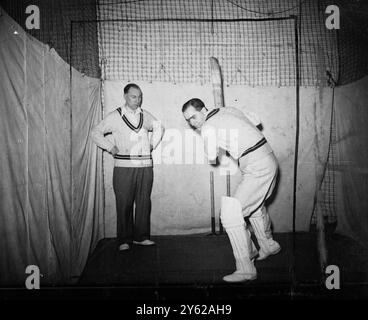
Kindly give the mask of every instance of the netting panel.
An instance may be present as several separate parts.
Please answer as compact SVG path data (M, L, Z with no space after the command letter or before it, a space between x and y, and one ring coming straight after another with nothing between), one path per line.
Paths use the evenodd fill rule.
M270 85L280 86L295 83L295 57L293 20L281 21L251 22L246 21L236 22L217 22L213 24L206 22L165 22L109 22L109 25L119 29L118 38L107 27L103 32L101 38L106 45L104 46L105 76L109 79L122 79L148 81L190 82L209 83L210 76L208 58L214 56L218 58L223 70L225 84ZM262 69L262 77L258 76Z
M122 34L131 30L117 21L110 24L109 22L97 23L96 20L149 19L217 19L276 18L297 15L300 23L300 36L299 41L301 86L326 86L326 69L330 72L339 85L352 82L368 74L368 35L367 2L337 0L333 3L340 8L341 28L338 32L325 28L326 13L325 9L332 2L325 0L152 0L4 0L0 4L24 29L27 16L24 9L30 4L39 6L41 15L41 30L27 30L32 35L56 49L62 58L69 63L70 43L72 42L73 59L72 64L76 69L92 77L100 77L100 65L104 66L103 62L110 63L110 71L104 75L113 78L112 64L106 57L117 54L125 56L132 51L117 52L113 43L109 44L108 39L120 39ZM243 74L251 72L243 67L229 78L224 80L229 84L236 83L248 85L294 85L293 79L283 82L285 72L293 76L289 71L275 66L279 53L283 61L292 61L281 48L279 52L275 50L267 55L268 62L262 57L264 64L273 66L272 77L268 71L254 68L252 81ZM150 40L158 40L149 52L155 51L152 59L146 59L155 66L146 67L146 76L154 81L158 70L164 69L170 76L173 72L159 61L166 59L164 43L176 36L183 23L170 33L173 24L159 25L165 30ZM241 57L242 52L235 48L232 52L231 60L235 63L242 58L249 64L252 54L264 53L261 41L248 43L242 37L241 42L246 44L245 55ZM244 24L233 26L229 29L223 28L215 32L216 26L210 22L205 29L215 40L219 37L229 37L229 31L240 37L244 34ZM201 69L203 58L191 62L192 74L188 82L205 81L206 73ZM245 34L263 34L263 26L246 26ZM76 20L90 21L74 27L74 35L70 35L70 23ZM202 38L196 34L190 32L189 36L193 43ZM169 81L178 82L187 79L189 75L182 75ZM188 44L186 51L199 49ZM142 29L149 28L146 21L141 24ZM191 29L183 28L183 33ZM276 31L268 35L278 35ZM160 59L153 58L160 54ZM199 28L196 33L203 32ZM293 45L286 42L287 46Z
M119 79L180 82L206 82L209 78L207 62L210 55L215 55L223 67L225 85L237 84L255 86L295 86L295 45L293 20L277 21L258 21L219 22L211 21L217 19L251 19L287 17L300 14L300 71L301 85L310 86L326 86L326 70L332 73L334 80L338 75L338 64L336 40L336 32L327 30L324 24L325 16L323 7L316 1L302 1L299 11L299 1L294 0L282 1L227 1L214 0L170 1L165 0L116 2L109 0L100 0L98 14L100 27L99 42L101 61L106 64L104 76L108 79ZM209 19L209 22L191 21L163 21L167 19ZM125 19L134 20L129 22L121 21Z
M326 170L323 179L321 187L322 195L321 199L318 199L319 203L314 212L312 217L311 224L316 226L317 222L317 210L321 210L322 215L325 223L332 224L337 223L337 215L336 192L336 178L337 152L336 147L337 141L336 124L336 120L333 115L330 134L330 144Z
M101 74L100 70L98 53L97 26L96 22L97 14L96 0L2 0L1 4L6 12L30 34L37 39L55 49L61 57L79 71L91 77L100 78ZM27 29L25 21L30 14L26 14L26 8L30 5L36 5L40 11L40 29ZM71 23L76 20L86 20L95 21L92 23L84 23L73 26L73 35L71 35ZM70 45L72 42L72 61L70 61Z

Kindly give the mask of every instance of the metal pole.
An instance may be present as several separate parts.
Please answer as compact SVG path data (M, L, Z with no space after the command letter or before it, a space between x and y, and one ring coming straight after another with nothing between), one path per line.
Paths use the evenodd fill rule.
M229 198L231 195L231 182L230 171L227 171L226 178L226 186L227 190L226 194ZM224 233L223 228L223 224L222 226L221 220L219 221L220 225L220 234L223 234Z
M294 289L296 285L296 276L295 272L296 264L296 210L297 196L296 198L297 190L298 157L299 145L299 135L300 113L300 84L299 61L299 36L298 38L299 27L298 16L294 16L295 52L295 74L296 80L295 84L296 94L296 105L295 124L296 128L295 133L295 139L294 162L293 193L293 202L292 221L293 243L293 251L291 271L292 283L292 296L294 293Z
M214 172L212 171L210 171L210 188L211 206L211 234L214 235L216 234L216 229L215 212L214 193Z

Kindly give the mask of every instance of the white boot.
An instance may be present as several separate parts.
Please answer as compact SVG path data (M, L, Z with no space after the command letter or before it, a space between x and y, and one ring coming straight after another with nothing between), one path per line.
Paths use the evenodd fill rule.
M270 255L274 255L278 253L281 249L279 243L273 240L272 236L271 227L271 223L270 218L267 212L265 206L260 210L256 211L253 215L249 217L249 221L251 224L257 239L260 247L259 254L257 260L263 260Z
M249 231L245 227L245 222L242 215L241 204L237 199L230 197L222 197L221 212L221 220L229 238L235 259L236 265L236 271L233 273L224 277L223 280L229 282L238 282L257 279L257 272L253 262L250 258L251 242Z

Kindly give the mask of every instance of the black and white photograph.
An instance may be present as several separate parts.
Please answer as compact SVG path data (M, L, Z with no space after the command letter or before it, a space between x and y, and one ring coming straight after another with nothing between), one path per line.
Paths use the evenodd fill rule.
M236 305L255 300L362 300L368 297L368 1L355 0L1 0L0 7L0 301L35 300L112 300L133 303L132 315L161 317L191 315L231 316Z

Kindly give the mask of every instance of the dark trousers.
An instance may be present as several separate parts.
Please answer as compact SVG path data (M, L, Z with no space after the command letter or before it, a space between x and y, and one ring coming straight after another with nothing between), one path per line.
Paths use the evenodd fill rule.
M127 243L130 244L134 241L142 241L150 238L150 231L151 195L153 180L153 168L151 167L132 168L118 167L114 167L113 176L113 186L116 198L117 220L117 236L119 244ZM135 217L133 217L133 212L134 202L135 204Z

